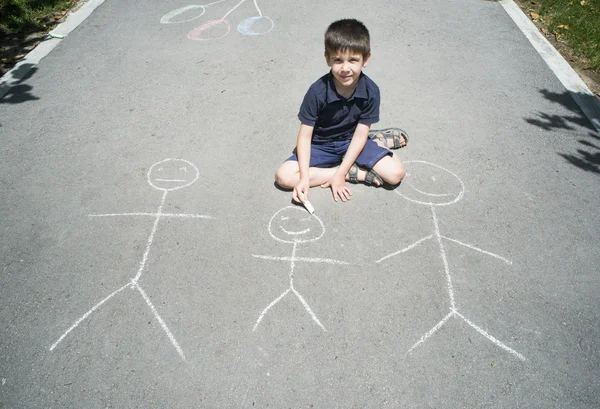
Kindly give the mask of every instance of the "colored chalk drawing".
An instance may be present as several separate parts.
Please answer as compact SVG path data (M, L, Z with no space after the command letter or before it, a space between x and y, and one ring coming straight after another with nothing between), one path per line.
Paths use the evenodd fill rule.
M225 37L231 30L230 23L226 18L230 14L247 0L241 0L220 19L214 20L210 20L192 30L187 37L192 40L203 41L219 39ZM274 22L268 17L263 15L259 8L256 0L252 1L259 15L248 17L238 24L237 29L239 33L248 36L255 36L265 34L271 31L274 27ZM188 5L172 11L164 15L160 21L163 24L174 24L183 23L197 19L204 15L207 8L216 4L223 2L227 0L221 0L203 5Z
M127 288L138 291L152 312L181 358L185 361L185 356L181 347L140 284L139 281L145 269L151 247L161 219L166 218L195 218L214 219L210 216L195 214L179 214L163 213L162 211L168 193L189 186L199 178L199 172L195 165L185 160L169 158L155 164L148 170L147 180L151 187L164 192L156 213L139 213L93 214L87 215L91 218L145 216L154 217L154 223L136 274L128 283L119 288L95 305L75 322L69 329L61 335L59 339L50 346L50 351L54 350L59 343L83 321L88 318L91 314L112 298Z
M454 242L470 249L498 259L508 264L512 264L512 262L498 255L441 234L435 208L439 206L451 205L457 202L464 196L464 185L458 176L443 167L424 161L406 161L408 170L406 179L402 183L403 190L394 190L399 195L412 202L429 206L431 211L434 228L434 233L418 240L405 248L390 254L376 261L376 263L380 263L390 258L413 249L425 241L432 239L437 242L444 267L450 306L449 313L445 316L425 334L407 351L407 355L421 345L453 317L461 319L490 341L521 360L525 360L524 356L492 336L459 312L456 305L452 279L443 240ZM452 193L448 193L438 190L438 186L446 187L453 185ZM420 183L418 187L413 182L412 174L420 176Z
M260 255L251 255L254 257L269 260L290 262L289 283L289 287L263 310L259 316L252 330L254 332L268 311L291 292L296 296L316 324L326 332L325 328L306 301L294 286L294 269L297 262L324 263L343 265L348 265L349 263L332 259L297 257L296 255L298 244L313 242L320 239L325 234L325 229L321 219L314 215L307 215L306 211L299 207L289 206L281 209L272 216L268 228L270 234L273 239L283 243L292 244L292 253L290 257L283 257Z

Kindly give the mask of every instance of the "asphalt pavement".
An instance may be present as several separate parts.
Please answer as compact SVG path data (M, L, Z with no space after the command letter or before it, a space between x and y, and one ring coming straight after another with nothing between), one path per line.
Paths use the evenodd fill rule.
M600 135L499 3L484 0L329 2L224 1L201 5L183 0L154 2L106 0L0 101L0 408L265 408L475 408L588 408L600 406L600 275ZM275 188L272 174L293 149L299 124L296 112L309 85L327 71L321 38L329 22L346 17L360 18L370 30L373 56L365 72L380 86L382 99L380 128L400 126L410 134L410 147L396 151L409 170L405 181L395 189L352 185L352 201L336 204L327 189L311 190L314 217L291 203L291 194Z

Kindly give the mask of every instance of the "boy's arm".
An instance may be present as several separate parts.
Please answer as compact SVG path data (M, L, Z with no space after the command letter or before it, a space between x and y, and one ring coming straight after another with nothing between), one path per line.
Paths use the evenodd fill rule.
M299 173L299 181L293 190L293 200L302 203L308 199L310 185L309 176L309 168L311 148L311 143L314 126L310 126L305 124L301 124L297 139L296 154L298 159Z
M345 179L347 173L363 149L368 138L368 134L370 129L370 125L358 123L350 144L343 160L339 167L331 179L321 186L324 187L331 187L333 196L335 201L338 201L338 198L344 201L349 200L352 194L350 189L346 186Z

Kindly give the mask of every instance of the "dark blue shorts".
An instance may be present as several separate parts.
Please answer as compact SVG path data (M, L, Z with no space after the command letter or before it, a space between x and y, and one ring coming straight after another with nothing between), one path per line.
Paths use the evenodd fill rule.
M340 165L345 155L350 144L351 140L344 140L340 141L333 141L326 144L311 144L311 151L309 167L328 168L335 167ZM356 160L357 165L361 168L369 170L382 158L387 155L391 156L393 152L380 146L372 140L368 139L363 149ZM295 149L293 155L286 160L290 161L298 161Z

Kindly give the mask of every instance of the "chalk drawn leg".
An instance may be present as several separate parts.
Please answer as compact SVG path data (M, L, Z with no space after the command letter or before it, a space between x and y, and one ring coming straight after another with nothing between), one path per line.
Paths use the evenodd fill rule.
M525 360L524 356L501 342L473 323L468 319L456 310L451 310L451 312L447 315L437 324L428 332L422 336L420 340L416 343L407 351L406 355L410 354L413 350L422 344L443 326L447 322L450 317L455 316L459 317L478 332L493 343L499 347L510 353L515 356L521 360Z
M447 322L449 318L456 314L456 310L453 310L447 315L439 322L429 331L424 335L422 336L420 340L416 343L407 351L406 355L410 354L415 348L422 344L436 332Z
M463 319L466 323L472 327L482 335L489 340L499 347L503 349L512 354L521 360L525 361L525 357L519 353L504 344L473 323L461 314L456 311L456 315Z
M254 332L262 320L264 316L268 311L271 308L275 305L290 292L291 288L288 288L288 289L272 302L263 310L254 326L252 331Z
M133 288L133 284L129 283L112 293L93 307L80 318L48 349L51 351L74 329L83 321L96 310L106 302L114 296L126 288L129 287Z
M403 249L396 252L390 254L376 261L376 263L379 263L384 260L397 255L403 253L412 249L420 244L425 241L432 238L433 236L434 235L429 235L419 240Z
M156 318L159 322L181 358L185 361L185 357L183 352L172 333L171 333L163 319L161 318L156 309L145 292L137 282L133 282L133 284L138 290L152 311Z
M501 260L508 264L512 264L512 261L509 260L496 254L483 250L475 246L461 242L457 240L444 236L439 236L442 238L455 243L459 244L468 248L482 253Z
M299 299L305 308L307 312L311 315L312 319L324 330L322 331L326 331L325 327L323 326L314 313L311 309L310 307L303 297L294 289L291 289L294 293Z

